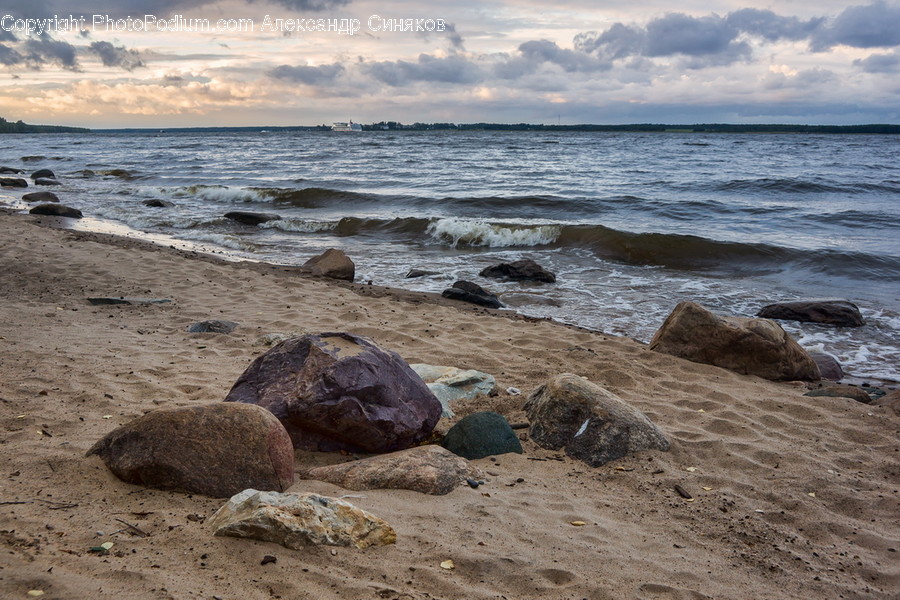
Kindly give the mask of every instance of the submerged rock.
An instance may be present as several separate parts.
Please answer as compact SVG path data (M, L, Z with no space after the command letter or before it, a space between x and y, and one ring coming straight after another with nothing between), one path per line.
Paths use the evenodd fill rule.
M337 546L351 546L361 549L371 546L388 545L396 542L396 532L387 522L342 500L312 493L296 494L285 494L247 489L233 497L210 518L209 523L214 531L214 535L247 538L276 543L291 549L322 545Z
M576 375L561 373L536 389L529 397L524 407L531 425L530 438L541 447L552 450L564 449L566 454L595 467L627 455L650 449L665 451L669 450L669 442L663 433L645 415L605 389Z
M0 166L0 174L20 174L25 172L22 169L5 166Z
M13 187L28 188L27 180L20 178L0 177L0 187Z
M300 474L301 478L329 482L351 490L384 489L407 489L430 495L443 495L452 491L467 478L481 479L484 475L465 459L439 446L427 445L392 453L340 464L313 468Z
M254 226L271 221L283 219L280 215L267 213L261 213L238 211L233 211L225 214L224 217L238 222L242 224Z
M174 203L165 200L155 199L148 199L143 202L144 206L155 208L166 208L175 207Z
M83 214L80 210L60 204L42 204L32 208L29 212L31 214L51 216L56 216L72 218L82 218Z
M53 178L47 178L41 177L43 178L38 178L34 180L35 185L50 186L54 186L63 185L59 181Z
M59 202L58 196L52 192L46 191L27 193L22 196L22 200L26 202Z
M355 277L355 265L351 259L341 250L337 249L328 249L322 254L309 259L302 267L306 271L313 275L348 281L353 281Z
M430 276L439 275L440 273L436 271L425 270L421 269L414 269L409 270L405 277L406 278L416 278Z
M820 379L820 374L815 362L776 322L766 319L719 316L693 302L681 302L675 308L651 340L649 349L696 362L714 365L740 373L753 375L772 380L795 380L814 381Z
M93 446L86 455L99 455L111 471L124 482L156 488L197 493L215 497L226 497L250 487L283 491L292 485L294 457L290 438L284 428L272 414L256 406L218 403L211 405L160 410L149 413L114 430Z
M813 299L807 300L775 303L765 306L757 313L758 317L773 319L789 320L819 323L847 327L862 327L865 323L857 305L849 301L840 299Z
M55 179L56 177L53 171L49 169L44 168L35 171L30 175L31 179L36 181L37 179L44 178Z
M376 453L404 449L422 440L430 434L441 415L441 405L424 383L398 354L380 348L367 338L343 332L309 334L281 342L257 358L238 379L224 401L257 404L271 411L286 427L296 448L325 451L346 450Z
M524 453L521 444L505 417L497 413L486 411L469 414L451 427L440 444L451 452L467 459L473 460L495 455L510 453Z
M442 292L442 296L449 299L462 301L492 308L501 308L504 306L496 295L491 293L474 283L463 280L458 280L453 284L451 288L446 289Z
M547 270L533 260L529 259L522 259L509 263L502 263L488 267L482 270L479 275L483 277L498 278L504 278L512 280L528 280L549 283L553 283L557 280L555 274Z

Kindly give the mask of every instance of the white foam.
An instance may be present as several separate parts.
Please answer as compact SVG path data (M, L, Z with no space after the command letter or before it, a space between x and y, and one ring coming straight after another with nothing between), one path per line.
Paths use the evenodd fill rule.
M553 243L560 235L561 227L554 225L531 226L525 225L519 226L499 225L480 220L467 219L454 217L440 219L429 224L426 231L434 240L445 243L449 242L451 246L455 247L461 242L476 246L498 247L521 246L538 246Z
M195 241L208 242L228 249L252 252L259 248L254 244L238 237L214 233L195 231L185 231L179 233L179 237Z
M259 227L271 229L276 229L284 231L307 233L314 233L334 230L338 226L338 222L301 220L297 219L281 219L266 222L259 225Z

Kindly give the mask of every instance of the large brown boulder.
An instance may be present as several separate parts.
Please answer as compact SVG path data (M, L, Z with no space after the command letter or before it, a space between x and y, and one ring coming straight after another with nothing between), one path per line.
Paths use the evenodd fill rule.
M566 454L595 467L630 454L651 449L667 451L670 443L665 436L645 415L605 389L575 374L560 374L536 389L529 397L524 407L530 423L530 438L541 447L552 450L564 449Z
M379 453L406 448L425 438L433 429L441 414L441 404L422 380L398 354L380 348L367 338L346 333L323 333L318 335L311 334L285 340L258 357L237 380L224 401L256 404L269 410L284 424L296 448L324 451L346 450Z
M865 324L859 309L855 304L846 300L836 299L813 299L807 300L774 303L763 307L756 315L761 318L789 320L827 324L848 327L858 327Z
M329 482L351 490L386 489L407 489L430 495L444 495L450 493L468 478L479 479L483 477L482 473L465 459L439 446L425 445L401 451L345 463L314 468L300 474L301 478Z
M355 265L351 259L341 250L337 249L328 249L323 253L310 259L302 265L303 269L314 275L342 280L353 281L355 277Z
M221 404L160 410L149 413L112 431L89 450L88 455L99 455L114 474L125 482L162 489L172 489L218 497L228 497L248 488L283 491L292 485L294 474L293 464L294 456L290 438L284 428L271 413L255 405Z
M720 316L693 302L681 302L675 308L654 336L649 346L651 350L676 356L700 363L710 364L741 373L753 375L772 380L798 380L815 381L821 378L815 361L775 322L767 319Z

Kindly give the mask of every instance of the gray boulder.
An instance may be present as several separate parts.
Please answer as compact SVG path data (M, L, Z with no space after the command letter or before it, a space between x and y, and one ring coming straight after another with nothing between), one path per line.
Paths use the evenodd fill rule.
M238 379L224 401L256 404L270 410L285 425L297 449L331 451L341 450L379 453L407 448L428 436L440 418L441 405L424 383L398 354L380 348L367 338L341 332L304 335L281 342L257 358Z
M471 414L463 418L450 429L442 440L441 445L448 450L464 458L472 460L494 455L523 452L520 441L505 418L497 413L485 411Z
M255 405L219 404L154 411L114 430L93 446L86 455L99 455L111 471L124 482L162 489L178 490L216 497L227 497L250 487L282 491L293 485L294 457L290 438L276 417Z
M302 268L313 275L330 278L349 281L353 281L355 277L355 265L351 259L341 250L337 249L328 249L322 254L312 258L302 265Z
M807 300L774 303L763 307L757 314L758 317L765 318L819 323L847 327L858 327L864 325L865 323L857 305L846 300L836 299L813 299Z
M53 178L38 178L34 180L35 185L50 186L54 186L63 185L59 181Z
M665 451L669 450L669 442L665 436L645 415L605 389L576 375L564 374L555 377L535 390L528 399L524 407L531 425L530 438L541 447L552 450L564 449L567 455L596 467L630 454L653 449Z
M22 196L22 200L26 202L59 202L58 196L52 192L46 191L27 193Z
M675 308L652 339L649 348L655 351L680 357L695 362L714 365L740 373L753 375L772 380L796 380L815 381L821 378L816 364L806 351L802 348L776 322L766 319L719 316L693 302L681 302Z
M492 308L501 308L504 306L500 301L498 297L478 285L468 281L462 280L458 280L453 284L451 288L446 289L442 292L442 296L446 298L475 304Z
M142 202L146 207L156 208L170 208L176 206L172 202L164 200L158 199L149 199Z
M484 475L465 459L439 446L425 445L401 451L340 464L313 468L298 475L303 479L310 479L329 482L351 490L384 489L407 489L430 495L444 495L452 491L468 478L481 479Z
M60 204L42 204L32 208L29 212L31 214L51 216L56 216L72 218L82 218L83 214L80 210Z
M25 172L22 169L5 166L0 166L0 174L20 174Z
M225 214L224 217L242 224L254 226L271 221L283 219L280 215L266 213L262 213L239 211L233 211Z
M823 352L813 351L807 351L810 356L816 364L819 370L822 379L836 382L841 380L844 374L841 366L836 358Z
M45 168L34 171L30 176L32 180L36 181L37 179L44 178L55 179L56 177L53 171Z
M0 177L0 187L13 187L28 188L27 180L20 178Z
M533 260L529 259L522 259L509 263L502 263L488 267L482 270L479 275L483 277L498 278L503 278L513 280L525 280L549 283L553 283L557 280L555 274L547 270Z
M342 500L310 493L298 494L285 494L247 489L233 497L210 518L209 523L216 536L247 538L276 543L291 549L302 549L309 546L352 546L358 549L396 543L396 533L387 522Z

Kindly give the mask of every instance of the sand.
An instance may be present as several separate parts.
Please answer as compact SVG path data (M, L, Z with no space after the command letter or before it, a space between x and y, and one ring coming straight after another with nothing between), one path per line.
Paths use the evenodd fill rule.
M543 321L517 318L417 294L303 278L292 269L235 263L140 242L49 227L56 219L2 213L0 223L0 597L27 599L29 590L43 590L43 598L418 599L900 598L900 421L893 411L840 398L805 398L803 385L774 383L648 351L643 343ZM525 453L473 461L490 475L478 490L462 486L442 498L392 489L352 492L322 482L298 480L291 489L341 496L390 522L398 533L397 545L363 550L320 547L297 551L258 541L213 537L204 522L224 501L124 484L85 451L108 431L153 409L220 402L240 373L265 347L254 344L262 334L337 331L363 334L410 361L473 368L494 374L502 391L512 386L524 391L455 405L457 419L477 410L494 410L523 423L525 395L549 377L566 371L587 377L645 412L672 440L670 452L648 451L596 469L534 445L523 431ZM172 303L146 306L90 306L87 296L169 297ZM236 321L241 326L229 335L186 333L189 323L212 318ZM297 453L297 469L347 460L347 456ZM115 543L107 556L88 551L106 541ZM689 502L673 490L677 483L695 497ZM456 565L451 571L439 567L448 558ZM261 566L264 555L278 560Z

